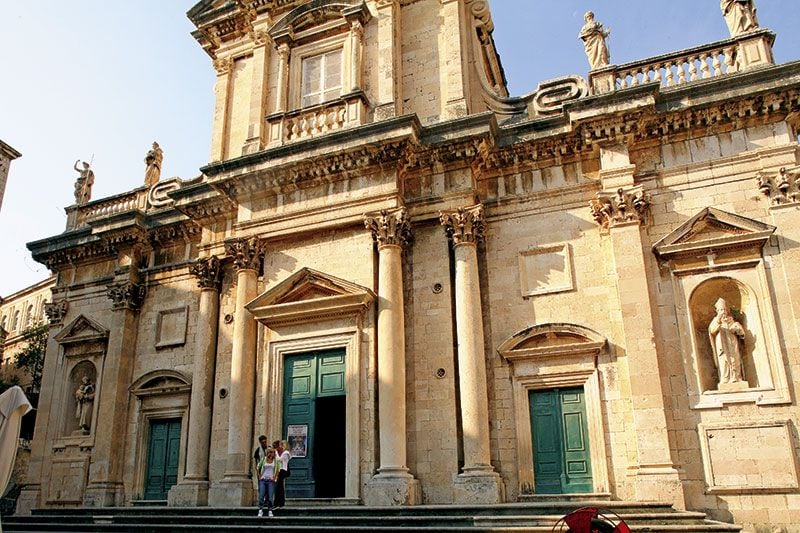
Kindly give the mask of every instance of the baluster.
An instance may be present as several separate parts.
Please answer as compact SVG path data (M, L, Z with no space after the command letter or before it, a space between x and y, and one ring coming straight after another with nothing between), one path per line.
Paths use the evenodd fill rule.
M661 64L657 64L653 69L653 73L654 73L652 81L657 82L661 85L662 79L661 68L664 66Z
M631 72L631 82L630 87L635 87L639 85L639 69L633 69Z
M688 58L690 81L695 81L699 79L697 73L697 67L696 63L697 59L696 55Z
M701 67L702 76L700 77L703 79L707 79L712 77L710 72L710 68L708 62L709 55L704 53L700 55Z
M735 50L732 48L726 48L724 52L725 56L726 74L732 74L738 72L738 67L737 62L735 56Z
M667 86L674 86L675 84L673 66L674 66L672 61L666 63L665 68L666 82Z
M722 76L723 72L722 73L721 63L719 59L719 52L715 52L713 55L713 60L712 64L714 71L713 76L718 77Z
M678 85L685 84L687 80L686 78L685 67L683 62L682 61L677 64L678 70L678 82L677 80Z
M619 77L619 89L625 89L627 86L627 74L626 72L622 72Z

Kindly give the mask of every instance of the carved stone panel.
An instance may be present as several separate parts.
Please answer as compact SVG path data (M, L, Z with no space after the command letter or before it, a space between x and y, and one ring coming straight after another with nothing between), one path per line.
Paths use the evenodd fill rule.
M88 456L78 457L55 457L52 462L52 467L48 477L50 481L47 502L58 504L83 504L83 494L88 474L88 466L89 460Z
M177 308L159 311L157 316L156 331L156 348L163 348L183 345L186 341L186 336L189 310L187 306L183 306Z
M520 252L519 259L519 266L521 290L522 296L526 297L572 290L574 287L571 252L569 244L560 244L556 245L534 248Z

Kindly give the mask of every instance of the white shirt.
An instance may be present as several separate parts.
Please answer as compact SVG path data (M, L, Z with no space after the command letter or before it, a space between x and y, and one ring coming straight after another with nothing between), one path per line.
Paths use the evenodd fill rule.
M280 454L281 466L281 470L288 471L288 465L290 458L291 460L291 455L288 449L284 449L282 453Z

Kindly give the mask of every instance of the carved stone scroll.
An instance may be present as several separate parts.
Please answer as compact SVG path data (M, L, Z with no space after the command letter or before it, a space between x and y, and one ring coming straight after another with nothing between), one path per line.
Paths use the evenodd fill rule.
M405 207L392 210L382 210L378 213L365 215L365 225L372 233L379 247L388 245L403 246L410 241L411 237L410 225L407 217Z
M213 255L207 258L203 258L199 259L193 264L189 268L190 273L198 278L198 287L202 289L210 289L219 290L221 278L222 270L219 258Z
M69 307L67 300L60 300L56 302L46 302L44 305L44 312L48 319L48 321L51 326L61 325Z
M757 176L757 181L760 192L770 199L772 205L780 205L791 203L800 202L800 167L789 169L782 167L777 174L767 173L759 173Z
M474 206L463 208L459 208L455 211L447 212L440 212L440 223L445 226L446 233L452 238L455 245L466 243L475 243L482 238L485 231L485 223L484 210L483 205L479 204Z
M595 220L601 227L606 229L621 224L636 222L643 223L649 210L650 204L649 196L639 187L627 190L620 188L615 193L601 192L597 193L596 197L589 202L590 209Z
M138 310L142 305L146 291L145 286L140 284L127 282L115 285L109 285L107 291L107 295L112 301L112 306L114 310L126 309L131 310Z
M265 242L255 237L230 240L225 242L225 253L233 259L236 270L251 270L260 271L265 250Z

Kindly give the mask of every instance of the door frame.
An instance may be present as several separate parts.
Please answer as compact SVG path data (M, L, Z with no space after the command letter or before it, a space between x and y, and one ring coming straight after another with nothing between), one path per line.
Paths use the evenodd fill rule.
M528 328L512 336L498 347L498 352L512 367L512 383L517 443L520 494L533 494L535 485L533 454L534 450L530 414L529 391L571 387L583 387L590 449L593 491L597 493L610 493L608 464L597 358L606 345L606 338L587 328L570 324L545 324Z
M148 501L160 501L158 500L146 500L148 471L150 470L150 448L152 444L152 429L155 422L169 421L178 422L179 426L179 453L177 467L178 469L175 483L165 490L167 494L172 486L176 486L180 479L181 459L183 454L181 453L183 441L183 419L180 417L148 417L147 439L144 450L145 456L144 460L145 468L143 476L142 499ZM165 462L165 467L168 465ZM168 440L166 444L168 445Z

